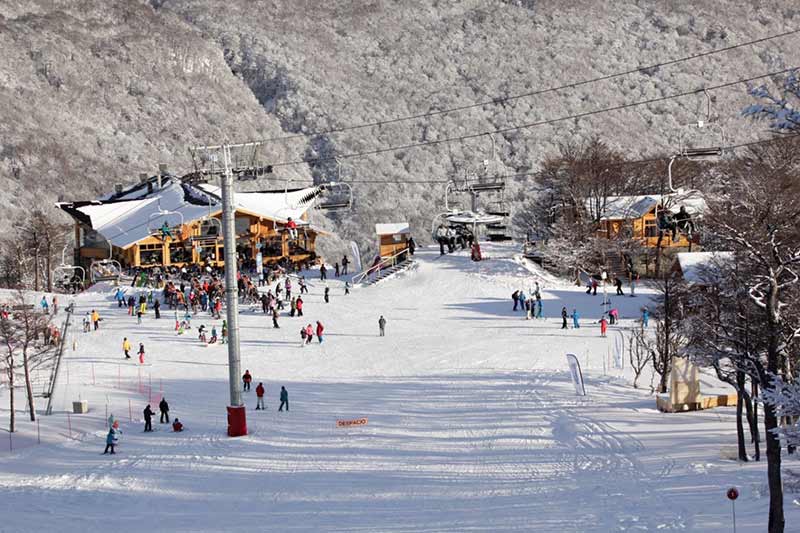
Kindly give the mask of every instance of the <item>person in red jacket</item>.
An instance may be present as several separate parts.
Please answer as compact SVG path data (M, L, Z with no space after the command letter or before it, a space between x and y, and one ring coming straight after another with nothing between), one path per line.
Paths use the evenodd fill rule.
M172 427L174 432L179 432L183 431L183 425L179 420L178 418L175 418L173 422Z
M302 298L298 296L296 300L296 304L297 316L303 316L303 302Z
M263 400L265 389L262 382L259 383L256 389L257 399L257 405L256 410L265 410L264 399Z
M245 373L242 378L243 382L243 389L244 391L248 391L250 390L250 386L252 379L252 377L249 371L250 370L246 370Z
M318 340L320 344L323 342L323 336L324 328L321 322L320 321L316 321L316 333Z
M289 232L289 237L292 239L296 240L297 238L297 225L295 221L290 217L289 216L286 226Z
M314 335L314 331L311 324L309 323L306 327L306 343L309 344L312 342Z
M608 323L604 315L600 320L599 323L600 323L601 337L606 337L606 335Z

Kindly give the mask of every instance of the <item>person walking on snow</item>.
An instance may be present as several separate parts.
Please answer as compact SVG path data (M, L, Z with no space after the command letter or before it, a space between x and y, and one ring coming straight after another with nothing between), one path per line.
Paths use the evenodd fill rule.
M347 275L348 273L348 269L349 261L346 255L344 255L342 260L341 262L342 266L342 270L341 274L343 275Z
M303 316L303 302L302 298L298 296L296 300L296 304L297 316L299 317Z
M305 327L301 327L300 331L301 341L301 347L303 347L307 344L306 341L306 335L307 337L306 329Z
M163 396L159 404L160 416L160 423L169 423L169 406L165 398Z
M45 295L43 295L41 301L40 300L40 305L44 314L49 314L49 303L48 305L47 299Z
M519 290L519 298L520 310L524 312L525 312L526 308L526 302L527 298L523 290Z
M161 315L160 314L160 300L156 299L153 304L154 313L155 319L160 319Z
M543 317L543 306L541 298L539 297L536 302L536 319L542 319Z
M606 335L608 324L608 323L606 319L604 315L599 321L600 325L601 337L606 337Z
M576 309L573 309L572 315L571 316L573 320L573 328L576 329L580 328L580 325L579 320L580 316Z
M324 263L325 262L323 262L320 267L320 280L326 280L327 278L327 269Z
M386 320L383 315L381 315L378 321L379 329L379 336L383 337L384 335L385 337L385 332Z
M92 310L91 316L92 324L93 322L93 327L95 331L98 330L99 326L100 317L99 313L95 310Z
M327 285L324 290L324 299L325 303L329 303L329 295L330 289Z
M143 413L145 421L145 427L144 432L152 432L152 418L155 413L151 410L151 406L148 404L144 410Z
M316 333L318 340L318 341L321 345L323 341L323 337L324 327L320 321L316 321Z
M256 410L265 410L264 397L265 389L262 382L259 382L256 388L257 401L257 405Z
M306 343L309 344L312 342L314 335L314 329L310 323L306 325Z
M130 359L129 351L131 350L131 344L128 340L126 336L123 341L122 347L125 357L125 359Z
M244 391L248 391L250 390L250 386L252 379L252 377L248 369L247 368L242 378L243 382L243 389Z
M122 431L118 429L119 425L118 422L114 422L114 423L109 429L106 439L106 447L103 454L115 454L115 447L118 442L119 437L122 433Z
M338 262L336 262L334 266L335 273L335 277L340 277L340 267Z
M289 411L288 395L288 391L286 390L284 386L281 386L279 411L283 411L283 407L285 406L286 407L286 411Z
M517 311L517 309L519 302L519 290L515 290L512 294L512 299L514 304L513 307L513 311Z
M273 328L275 329L279 329L278 318L279 314L277 308L273 307L272 312L272 316Z
M622 281L619 277L615 277L614 280L614 284L616 288L616 295L624 295L624 293L622 289Z
M562 307L561 315L562 319L562 328L560 329L568 329L567 323L568 313L566 307Z
M642 322L643 328L648 328L649 318L649 311L646 306L642 311Z
M143 343L140 343L138 352L140 364L144 364L145 353L145 349Z

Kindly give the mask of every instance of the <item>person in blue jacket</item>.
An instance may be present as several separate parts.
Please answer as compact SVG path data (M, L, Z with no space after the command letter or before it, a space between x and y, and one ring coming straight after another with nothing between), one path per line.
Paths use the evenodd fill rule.
M119 437L118 437L122 432L118 429L119 425L118 422L115 421L109 429L106 440L106 447L103 453L106 454L115 454L115 445L117 444Z
M642 323L644 328L648 328L649 318L649 310L645 307L642 312Z
M280 400L279 411L283 411L284 404L286 407L287 412L289 410L288 397L288 393L284 386L282 386L280 392Z
M573 322L573 328L578 329L576 328L580 328L579 320L580 316L576 309L573 309L572 315L571 315Z

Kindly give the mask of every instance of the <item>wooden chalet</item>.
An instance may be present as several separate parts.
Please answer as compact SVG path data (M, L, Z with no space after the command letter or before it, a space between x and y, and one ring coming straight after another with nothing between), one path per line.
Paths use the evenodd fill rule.
M410 225L406 222L400 223L386 223L376 224L376 232L378 237L379 255L382 257L391 257L409 248L409 240L411 237Z
M220 189L215 185L186 183L173 176L148 178L125 191L118 187L117 192L99 200L56 204L75 220L75 264L86 266L93 260L116 259L125 267L174 266L180 267L192 264L224 266L224 249L222 235ZM309 224L308 213L320 193L319 186L287 191L238 192L234 195L237 250L241 259L255 261L260 252L264 265L285 261L300 263L316 260L316 238L327 233ZM286 226L290 217L297 223L298 239L290 239Z

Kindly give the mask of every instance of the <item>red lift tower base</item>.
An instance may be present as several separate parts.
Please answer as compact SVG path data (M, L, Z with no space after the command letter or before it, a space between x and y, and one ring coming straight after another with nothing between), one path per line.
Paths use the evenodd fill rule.
M246 415L245 406L227 406L228 420L228 436L233 437L243 436L247 435Z

